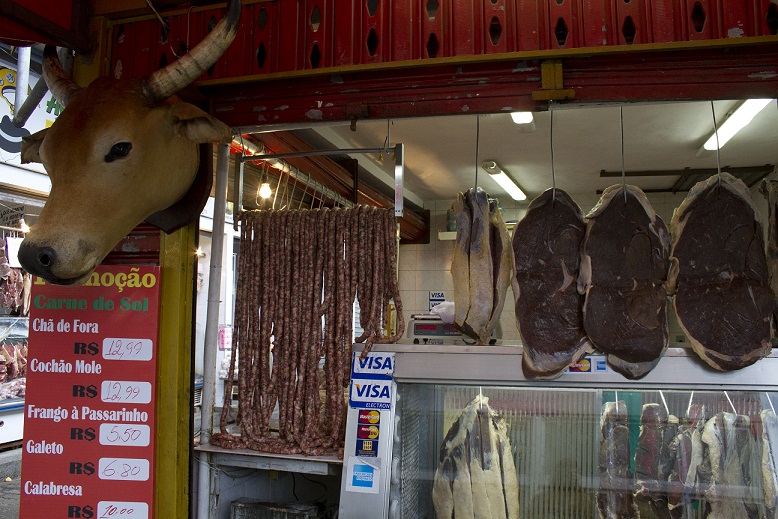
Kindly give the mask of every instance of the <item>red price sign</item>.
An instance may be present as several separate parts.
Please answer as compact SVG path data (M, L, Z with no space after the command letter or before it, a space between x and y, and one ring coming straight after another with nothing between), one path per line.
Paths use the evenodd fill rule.
M80 517L96 519L149 519L153 516L155 407L160 271L159 267L100 266L85 286L69 287L50 285L37 280L33 287L25 407L25 435L22 459L22 485L20 497L20 519L46 517Z

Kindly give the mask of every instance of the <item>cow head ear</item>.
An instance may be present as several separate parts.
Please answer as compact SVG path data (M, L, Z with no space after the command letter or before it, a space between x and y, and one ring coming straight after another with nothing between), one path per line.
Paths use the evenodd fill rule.
M206 143L230 141L232 137L229 127L215 118L190 103L179 102L170 106L169 110L177 133L196 143Z
M26 163L35 162L40 163L41 159L39 153L40 147L44 139L48 129L45 129L23 138L21 149L21 162Z

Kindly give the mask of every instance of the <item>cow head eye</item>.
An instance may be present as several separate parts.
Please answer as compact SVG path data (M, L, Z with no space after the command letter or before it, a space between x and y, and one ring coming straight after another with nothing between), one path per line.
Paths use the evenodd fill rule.
M110 150L108 154L106 154L104 158L105 162L112 162L120 158L127 156L132 148L132 144L128 142L120 142L113 145Z

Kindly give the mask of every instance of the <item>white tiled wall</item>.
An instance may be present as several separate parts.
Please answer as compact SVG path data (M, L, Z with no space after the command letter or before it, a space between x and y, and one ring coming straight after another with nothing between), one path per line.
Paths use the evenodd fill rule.
M404 307L406 324L411 314L429 312L429 291L443 291L447 301L453 301L454 297L453 285L450 269L455 241L438 241L438 231L446 231L446 214L453 201L449 200L425 202L425 208L431 211L430 243L425 245L401 245L399 252L399 284ZM673 210L681 204L686 194L649 194L648 198L654 208L669 228ZM520 336L515 322L513 296L510 287L500 322L503 340L520 342ZM510 202L501 201L504 221L519 220L525 215L527 203ZM671 343L687 342L670 305L668 309ZM592 194L571 195L581 207L585 215L598 202L599 196ZM752 193L755 202L761 213L766 210L766 204L755 188ZM763 223L767 226L767 217L763 212Z

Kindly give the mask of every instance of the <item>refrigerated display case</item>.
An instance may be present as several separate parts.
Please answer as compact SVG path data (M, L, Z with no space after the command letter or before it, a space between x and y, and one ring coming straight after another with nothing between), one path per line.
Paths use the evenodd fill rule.
M778 353L736 372L716 372L702 363L691 350L670 347L656 368L641 380L629 380L610 369L603 356L589 355L558 378L550 381L525 380L521 367L521 347L509 346L451 346L377 345L369 355L391 360L391 369L385 374L392 390L386 408L370 409L380 400L349 408L339 517L439 518L433 500L434 486L446 481L455 494L463 489L450 481L453 438L474 423L462 418L468 405L489 406L493 411L494 432L503 428L511 456L499 465L502 471L512 460L518 489L517 515L523 519L547 518L596 519L607 500L625 498L644 486L651 490L647 498L633 501L642 518L659 517L705 518L714 510L724 518L741 509L743 517L770 517L768 507L775 485L774 473L762 471L776 464L762 426L763 412L773 413L778 400ZM688 417L703 409L704 421L692 423L698 427L697 441L708 457L701 474L687 481L677 474L689 475L683 458L667 450L673 439L693 425ZM664 436L641 438L641 413L645 409L661 411ZM472 458L485 457L486 443L470 444L470 454L458 451L456 460L464 470L484 470L483 463L474 468ZM646 470L647 446L655 445L656 460L671 455L663 470L674 469L670 462L680 464L672 478L667 472L652 473ZM623 445L614 448L610 418L603 418L604 409L618 410L615 420L624 428ZM352 400L358 389L364 395L373 375L361 376L357 365L352 371ZM449 514L445 504L437 503L448 517L474 517L468 514ZM624 471L617 479L609 471L616 462ZM479 503L474 476L469 500ZM668 515L667 497L674 492L672 515ZM484 428L471 434L483 439ZM705 425L707 443L700 442ZM623 455L620 462L614 452L619 448ZM365 449L365 438L372 443Z
M23 433L24 413L24 398L26 386L27 348L28 327L29 319L26 317L0 316L0 445L22 440Z

